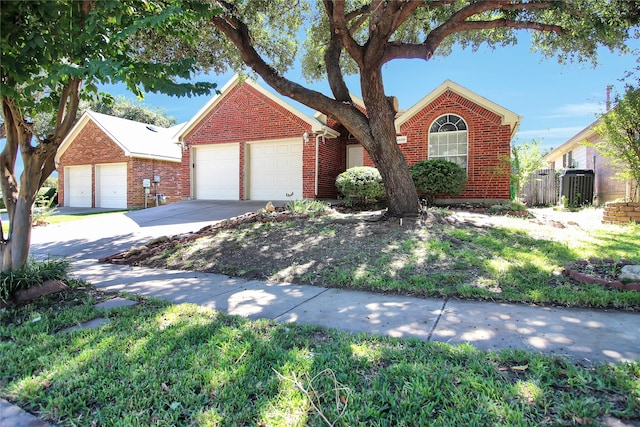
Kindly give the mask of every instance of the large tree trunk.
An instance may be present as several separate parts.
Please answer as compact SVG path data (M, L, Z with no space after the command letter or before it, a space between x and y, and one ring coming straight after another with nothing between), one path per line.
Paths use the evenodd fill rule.
M32 212L33 202L23 198L19 198L16 207L15 211L11 217L10 228L10 238L3 242L1 249L2 253L2 272L14 271L20 268L26 264L29 259L32 224Z
M384 181L388 203L388 215L398 217L418 214L418 196L405 159L397 143L395 125L396 106L392 99L385 95L382 80L381 69L370 69L361 73L361 82L362 92L368 115L371 139L363 139L361 142L376 165Z

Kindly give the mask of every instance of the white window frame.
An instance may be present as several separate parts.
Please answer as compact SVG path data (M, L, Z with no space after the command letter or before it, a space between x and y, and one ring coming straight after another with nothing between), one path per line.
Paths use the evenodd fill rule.
M468 171L468 127L465 121L459 116L455 114L445 114L440 116L433 122L429 128L428 141L428 159L442 159L450 161L459 165L466 171Z

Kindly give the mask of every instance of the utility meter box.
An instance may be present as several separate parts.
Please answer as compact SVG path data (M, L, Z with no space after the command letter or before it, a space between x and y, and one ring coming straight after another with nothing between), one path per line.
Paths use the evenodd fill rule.
M150 179L143 179L142 182L143 187L145 188L149 188L151 184L150 181Z

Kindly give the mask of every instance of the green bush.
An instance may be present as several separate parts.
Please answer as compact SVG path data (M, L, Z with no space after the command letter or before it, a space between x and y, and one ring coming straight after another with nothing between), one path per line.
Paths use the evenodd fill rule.
M51 258L41 261L37 261L32 259L23 267L15 271L4 273L0 273L0 301L7 302L14 292L21 289L27 289L39 285L48 280L65 280L70 270L70 263L67 259L57 258Z
M36 201L36 206L41 207L56 207L58 202L58 192L56 187L43 187L39 189Z
M429 204L433 204L436 196L441 194L452 196L459 195L463 190L467 181L467 176L465 170L455 163L445 160L437 159L435 160L426 160L418 162L410 167L410 173L414 181L416 187L420 194L426 198Z
M336 186L339 192L344 196L347 203L363 206L378 201L384 197L385 193L385 188L379 172L375 167L353 167L342 173L336 178Z
M505 204L500 204L494 205L489 208L489 212L493 213L512 212L527 211L527 207L523 203L516 201L511 201Z

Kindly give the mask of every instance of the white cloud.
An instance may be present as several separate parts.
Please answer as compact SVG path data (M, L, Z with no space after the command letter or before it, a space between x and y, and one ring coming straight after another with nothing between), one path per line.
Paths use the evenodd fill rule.
M589 116L595 120L595 117L604 113L604 106L598 103L590 102L575 104L566 104L552 110L549 115L542 116L542 118L550 118L554 119L559 118L580 117Z
M546 138L564 138L568 139L584 129L584 127L574 126L570 126L568 127L560 127L541 129L526 130L522 131L518 131L517 136L519 138L527 139Z
M541 143L543 147L547 148L557 146L565 142L578 133L582 131L584 127L573 126L569 127L561 127L541 129L523 130L518 131L513 142L517 144L524 141L530 141L535 140Z

